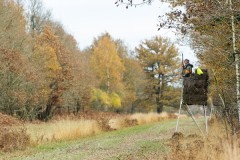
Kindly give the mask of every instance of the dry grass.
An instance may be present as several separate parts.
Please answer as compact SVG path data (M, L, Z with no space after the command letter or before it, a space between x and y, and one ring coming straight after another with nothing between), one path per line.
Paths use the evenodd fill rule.
M98 125L98 123L94 120L61 120L59 121L36 124L28 124L26 125L27 129L27 132L30 134L32 143L34 144L38 144L48 142L63 140L68 140L75 139L92 135L99 133L101 130Z
M174 114L171 114L164 112L159 114L155 113L149 113L145 114L141 113L137 113L132 115L130 115L130 119L136 119L139 126L140 125L146 124L150 123L157 122L169 119L175 118L178 117Z
M224 125L220 123L215 119L212 120L215 122L212 122L210 135L209 135L212 140L216 145L220 146L221 153L220 154L219 159L222 160L240 160L240 141L239 136L229 134L229 136L227 139L226 131Z
M172 114L164 113L159 114L155 113L149 113L147 114L139 113L131 115L116 115L108 113L104 114L105 113L94 113L96 114L91 113L91 114L82 115L81 117L65 117L65 120L58 119L51 122L43 123L44 122L35 124L31 123L26 124L27 132L30 135L32 144L34 145L48 142L64 140L69 140L76 139L97 134L101 132L114 130L118 130L123 128L132 126L137 125L141 125L161 121L172 118L176 118L176 115Z
M17 128L11 127L3 127L5 128L0 128L0 151L6 152L10 152L16 150L24 150L30 143L30 137L26 132L25 128L21 127L15 127Z
M210 121L210 130L208 138L208 143L211 143L212 146L215 146L216 150L212 151L211 152L212 156L210 157L214 160L239 160L240 158L240 141L236 136L232 136L229 132L229 137L227 137L227 134L224 125L218 121L216 120L218 119L214 118ZM205 149L206 154L208 154L210 155L209 147Z
M240 143L239 139L235 136L231 137L232 138L227 138L226 132L223 124L219 123L215 118L214 122L210 122L209 133L209 134L206 139L196 134L184 135L181 133L175 133L171 139L168 145L169 145L171 149L171 153L168 155L166 159L171 160L176 160L174 159L183 160L187 159L196 160L207 160L205 159L212 160L239 160L240 158Z
M60 121L55 124L53 128L55 135L54 133L54 137L56 140L67 139L73 139L81 137L84 137L96 134L100 132L101 130L99 127L97 122L93 120L89 120L75 121L66 120L64 121Z
M26 130L22 122L15 118L4 114L0 113L0 151L6 152L10 152L16 150L22 150L26 148L29 144L30 142L30 137L26 132Z
M238 140L234 140L232 143L227 141L224 143L223 148L223 154L222 158L223 156L222 160L240 160L240 148L239 146L240 144Z
M114 130L118 130L126 127L125 120L124 118L113 118L109 120L109 124L110 128L112 128Z
M177 118L177 114L173 113L175 114L169 113L164 112L159 114L157 113L136 113L132 115L130 115L123 117L119 117L110 119L109 122L110 127L117 130L117 129L121 129L127 127L137 125L142 125L157 122L163 121L169 119L173 119ZM185 115L181 115L181 118L187 118L187 116Z

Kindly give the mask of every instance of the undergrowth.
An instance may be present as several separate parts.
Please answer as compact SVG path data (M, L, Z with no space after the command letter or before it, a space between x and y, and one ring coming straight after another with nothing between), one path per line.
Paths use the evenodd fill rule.
M20 121L13 117L0 113L0 151L3 152L10 152L16 150L22 150L29 146L30 142L30 135L28 135L26 129L21 121Z
M193 134L185 135L180 132L178 133L174 133L174 134L167 144L171 149L171 151L166 158L168 160L176 160L174 159L183 160L189 159L194 160L239 160L240 158L240 141L237 135L232 136L228 137L225 130L224 125L215 119L214 122L210 122L209 133L207 137L205 138L199 135L195 134Z

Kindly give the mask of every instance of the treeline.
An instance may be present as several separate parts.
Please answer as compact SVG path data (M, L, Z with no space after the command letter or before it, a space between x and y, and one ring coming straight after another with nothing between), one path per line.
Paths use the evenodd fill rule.
M45 10L40 0L28 0L26 5L21 4L19 1L9 0L0 0L0 58L1 62L0 67L0 111L10 115L15 115L24 119L33 119L37 118L43 120L49 119L54 114L76 113L90 109L102 111L127 112L140 112L156 111L161 112L164 105L171 106L177 106L179 99L179 89L175 87L176 79L179 66L178 52L174 45L169 42L169 40L159 37L144 41L136 49L136 56L127 48L123 41L114 39L107 33L105 33L94 39L92 45L84 50L80 50L74 37L65 31L61 24L51 19L50 12Z

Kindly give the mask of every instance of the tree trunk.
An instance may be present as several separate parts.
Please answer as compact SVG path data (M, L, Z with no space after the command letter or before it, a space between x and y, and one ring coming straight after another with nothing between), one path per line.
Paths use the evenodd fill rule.
M46 109L42 112L40 113L38 117L40 120L44 120L47 121L52 115L53 111L56 107L55 106L55 101L56 97L51 97L48 101L47 106L46 104Z
M157 105L157 113L159 113L163 112L163 104L160 102L158 102Z
M239 75L240 77L239 68L239 55L237 54L236 41L236 34L234 16L234 12L232 7L233 3L232 5L232 0L229 0L229 5L231 13L231 19L232 35L232 41L233 49L233 53L235 57L235 62L236 78L236 94L237 102L238 116L239 124L240 122L240 99L239 82Z
M163 105L161 101L161 100L163 96L163 91L164 85L163 87L164 82L163 84L164 78L164 74L159 74L158 80L159 78L159 82L158 86L159 85L158 90L157 94L158 93L156 101L157 103L157 113L159 113L163 112Z
M44 120L46 121L52 116L53 112L54 111L56 107L58 102L59 102L58 87L58 83L59 82L55 81L50 85L50 88L52 88L52 90L48 99L48 102L47 102L45 110L40 112L38 116L38 117L40 120Z
M110 82L110 78L109 67L107 67L107 94L109 94Z
M76 114L78 114L81 108L80 102L81 101L77 100L76 109Z

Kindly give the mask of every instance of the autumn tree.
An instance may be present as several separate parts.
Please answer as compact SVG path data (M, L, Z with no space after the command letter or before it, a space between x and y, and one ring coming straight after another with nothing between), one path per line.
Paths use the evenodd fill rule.
M1 53L0 59L2 63L1 62L0 69L0 81L1 83L0 88L2 92L1 91L0 98L0 110L8 114L12 115L14 114L16 110L20 109L25 103L24 103L26 99L26 95L23 88L22 89L21 85L25 85L24 80L24 69L22 68L18 68L19 65L23 67L23 60L20 54L15 52L4 49L0 49L0 55ZM22 103L20 103L20 96L22 96ZM21 94L23 95L18 95Z
M144 97L144 87L148 85L147 82L146 74L144 72L143 68L140 64L138 60L138 59L128 56L123 59L125 68L123 79L124 85L124 92L123 105L123 109L127 112L131 112L131 113L139 111L145 111L145 109L142 109L140 105L141 102L145 100Z
M19 3L15 3L15 1L0 1L0 18L1 22L0 27L0 58L1 62L0 69L0 74L1 90L0 101L1 111L11 115L16 115L26 119L33 117L29 113L34 113L34 107L37 103L36 88L35 90L36 84L35 80L36 75L35 68L33 67L31 62L28 58L31 48L30 40L27 32L26 31L26 22L24 14L23 6Z
M124 41L118 39L114 41L116 45L117 49L117 52L123 63L125 69L123 73L123 88L121 96L122 98L122 104L121 111L126 112L130 112L132 113L136 111L143 111L139 106L139 102L143 100L143 94L144 86L146 86L146 76L138 60L132 51L125 45Z
M95 83L94 75L90 66L89 61L89 55L82 53L78 47L78 46L77 42L73 36L67 33L66 32L63 27L59 22L52 22L50 21L46 23L52 27L56 36L59 37L58 40L65 49L65 53L64 56L59 57L66 62L65 63L64 65L66 69L66 73L68 73L68 78L64 80L64 83L67 88L63 93L63 102L62 107L58 107L57 112L60 113L64 113L67 109L68 113L74 112L75 113L86 110L89 105L90 105L91 91Z
M71 85L68 90L64 92L64 107L67 108L69 114L70 113L72 112L76 114L82 111L84 111L88 110L90 106L92 89L96 87L97 81L94 75L94 73L90 66L89 61L89 55L88 55L84 53L72 53L73 59L71 62L72 64L72 68L71 70L73 77L70 81Z
M103 90L103 97L107 97L104 100L105 106L113 105L113 107L120 107L121 105L120 95L123 88L122 78L124 70L125 69L121 59L118 54L117 52L117 48L115 43L108 33L101 35L98 39L96 39L92 47L91 63L91 67L92 67L96 75L99 80L99 86L102 91L98 90L95 90L95 95L97 94L101 94ZM105 96L104 94L105 91L107 96Z
M28 10L27 9L27 14L29 26L29 30L32 36L33 37L38 34L42 32L44 27L49 20L51 15L51 12L45 9L41 0L27 0L26 2Z
M83 72L84 68L89 68L85 65L87 61L83 61L78 45L76 41L73 36L67 33L59 22L55 22L48 19L46 17L44 18L45 13L43 9L42 4L38 1L33 0L32 5L32 13L39 15L37 16L43 23L37 23L38 28L33 28L36 30L29 30L35 42L33 49L33 53L31 58L35 64L36 68L38 68L39 91L41 99L39 102L39 111L38 117L41 119L47 119L51 117L54 113L65 113L65 111L79 111L79 108L83 108L87 106L90 100L90 87L91 81L87 78L83 77L91 77Z
M61 44L51 28L52 27L45 27L44 31L36 37L36 43L34 47L34 51L33 58L35 62L41 70L40 70L43 75L43 84L42 91L47 97L46 105L42 105L39 117L45 119L52 115L53 111L63 103L62 95L65 90L70 86L66 81L72 78L70 72L71 67L68 61L69 52L67 51L65 47Z
M178 75L178 72L180 61L178 57L178 51L174 45L170 43L171 42L167 39L162 38L156 36L150 40L146 40L136 48L136 50L138 54L138 58L148 76L148 85L145 92L146 94L146 98L149 102L154 103L156 104L157 112L159 113L163 111L163 106L166 104L164 100L169 96L170 96L168 92L172 90L166 89L175 83L177 79Z
M27 48L27 44L28 40L26 30L26 19L25 21L23 6L21 5L16 4L14 1L10 0L11 1L0 1L0 22L1 20L0 27L0 47L3 48L11 50L15 50L24 51L24 48Z

